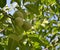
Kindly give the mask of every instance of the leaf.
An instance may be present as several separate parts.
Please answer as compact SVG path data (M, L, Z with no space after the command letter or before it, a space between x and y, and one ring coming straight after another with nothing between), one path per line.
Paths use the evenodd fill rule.
M41 38L40 40L37 36L38 35L28 35L28 37L30 40L31 41L40 43L40 47L42 45L44 45L44 43Z
M18 43L14 40L10 38L9 37L8 46L8 50L16 50L17 45Z
M6 4L6 0L0 0L0 7L3 8Z
M52 36L50 41L52 41L56 36L56 34L55 34Z
M10 38L17 42L21 41L20 40L20 37L19 36L14 34L10 34L9 37Z
M0 17L0 22L5 23L5 22L7 19L7 17L3 15L1 16Z
M56 0L56 2L59 6L60 4L60 0Z
M4 17L1 12L0 15L0 20Z
M49 50L53 49L53 46L49 46L48 48Z
M32 4L27 4L29 5L26 5L27 10L32 13L35 14L39 14L39 12L38 7Z
M56 5L50 5L50 7L52 10L53 11L56 13L57 12L57 8L56 7L55 9Z
M0 50L4 50L4 46L3 48L1 44L0 45Z

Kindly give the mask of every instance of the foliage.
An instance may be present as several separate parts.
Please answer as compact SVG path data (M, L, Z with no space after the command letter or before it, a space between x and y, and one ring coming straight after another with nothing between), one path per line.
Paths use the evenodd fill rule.
M11 0L10 4L10 8L7 4L6 6L6 2L8 1L4 0L0 0L0 50L5 50L3 49L10 50L60 50L60 0ZM13 12L14 9L14 13L13 15L11 14ZM12 12L10 13L8 12ZM16 4L13 4L14 3Z

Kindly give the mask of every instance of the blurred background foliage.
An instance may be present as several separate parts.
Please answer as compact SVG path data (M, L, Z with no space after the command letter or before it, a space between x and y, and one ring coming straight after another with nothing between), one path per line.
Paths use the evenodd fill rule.
M60 50L60 0L9 0L10 5L6 3L8 3L8 0L0 0L0 50ZM19 15L21 19L16 18L19 17ZM20 11L17 13L15 12ZM22 21L23 19L24 21L24 22Z

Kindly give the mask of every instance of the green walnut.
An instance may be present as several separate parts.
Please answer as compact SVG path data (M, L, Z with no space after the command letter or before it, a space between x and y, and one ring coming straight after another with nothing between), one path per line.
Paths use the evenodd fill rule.
M19 25L19 27L23 25L24 21L23 23L23 18L17 17L16 19L15 17L15 22L18 27Z
M31 28L31 24L25 21L24 22L24 23L22 27L25 31L29 30Z
M25 21L23 21L24 18L22 17L24 17L22 13L20 11L16 11L13 16L14 16L14 20L12 22L15 28L16 32L20 34L20 31L22 33L24 29L26 31L30 29L31 28L31 24Z
M23 23L23 19L19 17L17 17L13 20L12 21L13 27L16 33L16 34L21 35L22 35L23 31L22 27Z
M24 22L23 20L23 16L21 15L20 11L16 11L13 15L14 19L12 19L12 23L14 27L14 29L17 35L23 36L22 35L23 31L22 26Z
M13 15L14 17L18 17L23 18L23 13L19 11L16 11Z
M19 11L17 11L13 14L14 18L14 22L16 26L21 27L23 24L23 14Z

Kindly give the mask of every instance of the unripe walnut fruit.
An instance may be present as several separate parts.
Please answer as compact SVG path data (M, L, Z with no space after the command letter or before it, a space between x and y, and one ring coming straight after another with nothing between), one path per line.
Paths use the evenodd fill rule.
M15 17L15 22L17 25L18 26L22 26L23 24L23 19L19 17L17 17L16 19Z
M23 13L19 11L17 11L12 15L15 17L19 17L23 18Z
M31 24L25 21L23 25L24 26L22 26L25 31L29 30L31 28Z

